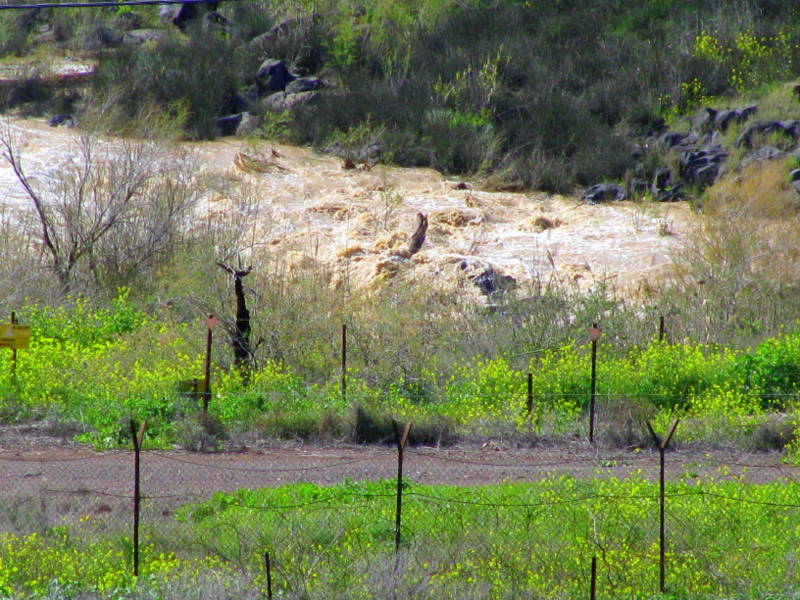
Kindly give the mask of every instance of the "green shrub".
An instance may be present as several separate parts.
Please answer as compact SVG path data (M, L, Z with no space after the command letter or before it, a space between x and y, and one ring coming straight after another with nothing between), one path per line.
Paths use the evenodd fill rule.
M231 111L226 108L226 101L238 88L243 75L240 71L241 56L226 39L196 31L184 39L177 34L165 37L155 45L141 48L123 47L107 55L101 63L95 82L95 95L115 97L111 125L125 132L137 118L147 117L154 107L167 108L179 106L184 107L175 114L186 120L179 124L187 135L194 139L207 139L215 137L215 122L218 117Z
M780 409L786 407L792 400L796 399L800 388L800 333L794 332L779 335L765 340L756 346L751 352L740 355L736 368L744 380L746 388L759 397L764 409Z

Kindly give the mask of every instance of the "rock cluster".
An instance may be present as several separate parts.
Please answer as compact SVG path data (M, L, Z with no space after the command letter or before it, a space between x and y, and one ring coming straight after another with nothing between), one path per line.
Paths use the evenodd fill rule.
M651 124L640 147L634 154L634 158L639 159L641 165L648 153L657 152L664 156L664 165L656 170L649 179L633 178L627 184L603 183L588 187L583 194L583 200L589 204L639 198L649 195L654 201L669 202L683 200L685 186L691 186L696 190L702 190L714 184L726 168L726 162L732 151L743 149L747 152L739 162L739 167L745 167L756 162L781 158L787 155L787 151L770 144L770 140L778 139L781 145L796 148L800 134L800 120L754 120L758 112L758 106L750 105L745 107L729 109L705 108L694 120L692 127L687 131L670 131L661 119ZM723 137L732 127L741 127L741 132L726 149Z
M291 68L282 59L266 58L248 79L249 87L242 93L231 91L216 122L216 135L247 135L257 128L263 115L267 112L280 113L314 101L318 93L329 86L320 78L313 75L313 70L319 66L319 61L307 56L298 58ZM241 29L241 25L230 20L218 11L223 0L204 2L182 3L161 6L158 14L163 27L153 29L141 28L142 23L131 13L126 13L118 18L87 29L79 41L80 48L90 52L127 45L137 45L159 41L169 34L169 28L174 27L186 34L192 26L201 26L203 31L228 34ZM61 42L60 34L49 15L41 9L32 9L19 14L17 25L27 31L39 32L36 43ZM264 33L253 38L247 46L252 52L266 55L271 44L292 33L294 28L307 25L296 19L288 19L277 24ZM51 126L73 123L71 115L54 115Z

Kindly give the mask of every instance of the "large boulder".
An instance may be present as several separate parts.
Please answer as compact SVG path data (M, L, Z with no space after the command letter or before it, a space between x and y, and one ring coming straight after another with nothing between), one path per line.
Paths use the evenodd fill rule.
M608 183L601 183L590 187L585 190L582 198L585 202L592 204L610 201L620 201L625 199L628 195L626 188L620 185Z
M738 138L736 142L737 146L744 147L749 149L753 147L754 139L757 135L767 135L771 133L779 133L794 141L796 141L800 132L800 121L796 120L786 121L781 121L775 120L755 123L747 127Z
M215 124L216 126L216 134L219 136L228 136L235 135L243 120L244 113L239 113L237 114L224 116L217 119Z
M257 36L250 40L249 45L253 50L262 50L270 44L276 41L279 37L288 33L301 21L297 18L288 18L270 27L268 31Z
M477 275L469 276L472 281L484 295L491 296L509 291L517 287L517 282L514 277L497 272L494 268L490 266Z
M295 107L310 103L315 99L319 92L303 92L291 94L284 92L279 92L272 94L261 101L260 106L263 111L266 111L278 113L291 110Z
M201 15L201 7L206 12L213 12L217 10L220 1L210 1L206 2L197 2L167 5L159 7L159 18L164 24L171 23L184 32L189 23L197 18Z
M44 44L50 44L63 41L64 37L62 29L56 27L49 23L41 25L38 29L38 33L31 39L31 43L35 45Z
M247 136L253 134L260 125L261 123L261 119L249 112L243 112L239 124L236 129L235 135L241 137Z
M297 78L290 73L284 61L275 59L266 59L260 66L255 76L255 84L259 94L267 94L285 90L287 85Z
M91 51L98 50L105 48L110 48L117 47L123 44L124 38L123 33L104 26L99 26L92 29L81 38L80 45L83 50Z
M228 34L233 30L233 25L230 20L225 17L217 11L208 11L202 18L202 26L204 31Z
M165 30L161 29L143 28L145 29L133 29L125 32L123 40L123 43L129 45L138 45L150 42L158 42L168 35Z
M740 124L746 121L757 112L757 105L750 105L742 108L719 110L712 108L706 108L707 116L706 124L709 128L724 132L733 124Z
M692 150L685 152L680 156L679 161L681 175L686 182L694 183L704 187L712 185L715 181L719 174L721 165L726 159L728 154L724 152L721 146L712 146L696 150Z
M683 195L681 186L674 183L671 169L663 168L656 171L650 189L653 200L660 202L673 202L683 200Z
M57 127L62 126L73 127L75 123L74 117L70 114L57 114L50 118L48 122L50 127Z
M250 48L256 51L263 51L267 49L280 38L288 35L295 31L314 26L320 19L323 15L315 12L310 15L299 17L289 17L275 24L266 32L252 38L249 43Z
M766 145L745 155L742 159L740 165L745 168L753 164L769 160L774 160L784 158L787 154L787 153L773 146Z
M800 195L800 167L799 169L795 169L791 171L789 175L790 177L790 183L793 189Z
M18 11L13 21L13 29L18 31L31 32L41 24L49 21L48 16L48 12L41 8L32 8ZM6 2L5 4L10 4Z
M164 5L159 8L159 18L164 24L171 23L183 31L187 27L189 22L196 18L198 14L198 9L195 3L190 4L168 5Z
M318 90L326 87L326 84L320 79L316 77L301 77L293 80L287 84L285 90L287 94L300 93Z
M678 147L683 148L687 148L696 145L699 140L699 136L693 132L684 133L680 132L669 131L663 135L658 140L658 144L668 150Z

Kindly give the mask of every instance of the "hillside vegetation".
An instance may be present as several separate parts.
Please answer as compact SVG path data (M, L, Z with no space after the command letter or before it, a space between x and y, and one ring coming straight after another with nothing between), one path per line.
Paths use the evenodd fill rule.
M721 3L667 0L565 0L538 2L468 0L350 1L317 0L297 2L220 2L214 18L196 18L176 25L158 18L157 7L120 7L26 12L4 11L0 47L6 55L78 54L95 58L100 66L89 90L58 91L53 98L30 82L9 94L8 102L33 111L76 112L86 118L101 111L114 131L132 131L140 120L192 138L214 137L218 117L247 110L258 118L256 133L347 153L356 159L431 166L446 172L488 175L493 186L564 191L629 174L651 178L653 166L631 154L655 125L710 104L730 109L731 96L754 92L796 77L800 62L800 14L792 3L750 0ZM282 60L292 74L320 79L325 88L301 102L264 102L263 94L285 88L258 80L259 66L267 59ZM135 32L155 26L161 31L148 36Z

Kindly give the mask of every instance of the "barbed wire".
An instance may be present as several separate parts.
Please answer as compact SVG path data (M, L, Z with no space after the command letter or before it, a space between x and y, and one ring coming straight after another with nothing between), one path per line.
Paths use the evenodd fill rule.
M157 452L150 452L154 455L169 461L184 464L206 468L239 472L262 473L303 472L330 469L334 469L355 464L375 461L376 456L368 456L361 458L350 459L346 461L330 464L322 464L305 467L258 468L252 467L239 467L228 465L193 461ZM390 458L394 456L388 451L385 457Z
M453 504L501 509L532 508L552 507L567 504L576 504L598 500L621 501L641 500L654 502L659 500L659 494L610 494L594 493L568 498L535 502L495 502L438 496L433 494L417 491L412 488L403 491L403 498L415 498L427 502L442 505ZM225 508L233 507L242 509L266 511L275 510L287 510L322 504L334 504L338 508L350 507L354 505L337 502L343 497L355 497L368 500L397 498L395 492L380 493L351 490L337 490L323 497L291 504L247 504L229 496L219 499L212 497L203 498L202 494L183 493L179 494L152 495L142 494L141 500L168 499L198 499L202 502L216 503ZM788 509L800 509L800 503L789 503L755 499L738 496L732 496L706 490L697 489L691 491L667 492L664 497L668 500L691 497L710 497L726 501ZM132 501L135 497L131 494L120 494L100 490L83 488L74 490L51 488L41 488L45 492L55 494L110 497Z
M440 456L427 452L411 448L407 452L414 455L437 461L478 466L501 468L533 468L557 466L561 466L571 464L584 464L610 462L622 460L634 462L639 461L653 460L657 459L657 455L651 454L641 454L629 456L613 455L584 458L563 459L540 462L532 462L502 463L481 461L473 459L467 459L454 457Z

